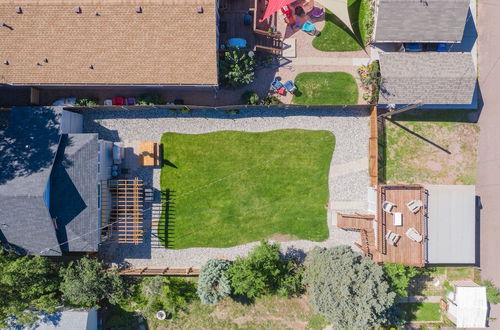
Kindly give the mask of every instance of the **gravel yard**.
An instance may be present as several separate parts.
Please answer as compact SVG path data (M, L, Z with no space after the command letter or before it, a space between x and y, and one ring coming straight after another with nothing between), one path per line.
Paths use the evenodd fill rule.
M197 134L225 130L258 132L289 128L319 130L329 130L335 135L336 143L331 165L329 178L330 198L328 217L330 236L326 241L320 243L302 240L281 242L283 252L304 254L315 246L327 247L344 244L351 245L360 238L358 233L337 228L335 211L353 212L357 211L366 212L366 197L369 180L367 155L368 151L369 125L368 110L341 109L321 110L243 110L237 115L214 111L195 110L188 114L162 109L134 110L85 110L84 115L84 131L99 133L100 138L132 144L138 141L153 140L159 142L164 132L172 132ZM136 246L121 244L103 244L101 251L107 261L127 264L133 267L201 267L209 258L221 257L232 259L247 253L257 242L229 248L193 248L181 250L170 250L157 245L150 235L146 235L144 243ZM144 178L147 183L159 190L159 168L148 172L140 169L135 174ZM146 208L144 217L145 227L148 233L151 226L151 210Z

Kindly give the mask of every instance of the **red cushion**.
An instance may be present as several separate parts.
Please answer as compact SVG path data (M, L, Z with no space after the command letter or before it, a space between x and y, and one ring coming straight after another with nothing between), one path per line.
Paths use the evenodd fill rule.
M280 88L279 88L277 92L279 93L277 94L284 95L285 93L285 89L286 88L282 87Z

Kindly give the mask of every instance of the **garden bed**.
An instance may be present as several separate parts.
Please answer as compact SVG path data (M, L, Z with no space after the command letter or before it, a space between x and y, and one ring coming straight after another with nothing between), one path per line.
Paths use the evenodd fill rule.
M192 247L229 247L265 239L277 234L315 241L324 241L328 236L325 206L329 200L328 176L335 140L331 132L323 131L310 131L290 129L258 133L227 131L199 135L167 133L162 137L164 160L161 175L161 190L169 194L168 214L161 218L158 230L161 242L169 248L180 249Z

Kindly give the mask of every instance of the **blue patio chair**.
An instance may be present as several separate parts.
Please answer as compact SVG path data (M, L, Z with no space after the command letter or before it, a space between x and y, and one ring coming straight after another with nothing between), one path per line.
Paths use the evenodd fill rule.
M297 90L297 88L292 80L288 80L283 86L289 93L294 94Z
M318 29L317 31L315 24L310 21L305 21L301 28L302 30L303 31L309 34L314 36L318 34Z
M282 95L285 89L284 86L281 82L281 78L279 77L275 77L271 84L271 90L278 93L278 94Z

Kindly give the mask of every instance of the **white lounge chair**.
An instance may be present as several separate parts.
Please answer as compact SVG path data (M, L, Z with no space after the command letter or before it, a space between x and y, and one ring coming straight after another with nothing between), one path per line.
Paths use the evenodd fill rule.
M390 244L394 246L396 246L396 245L399 240L401 236L390 230L389 230L385 236L386 241Z
M423 237L422 236L415 228L412 227L407 230L406 235L408 238L418 243L422 241Z
M382 205L382 209L386 212L391 213L391 211L396 205L393 203L388 201L384 201Z
M421 200L413 200L408 203L407 204L408 209L413 213L417 213L423 205L423 204Z

